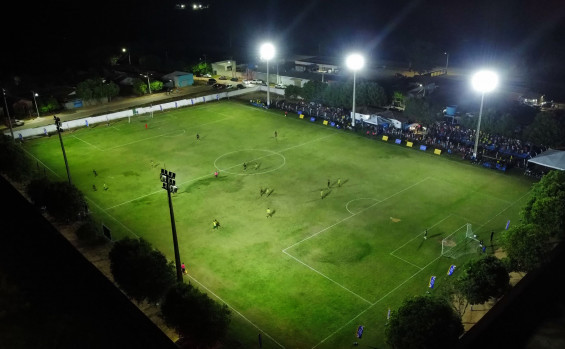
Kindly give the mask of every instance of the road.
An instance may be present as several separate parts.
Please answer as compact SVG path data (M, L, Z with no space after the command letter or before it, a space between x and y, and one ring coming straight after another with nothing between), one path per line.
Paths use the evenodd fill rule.
M45 116L38 117L31 119L25 119L25 125L12 128L15 131L22 129L46 126L54 123L53 115L57 116L63 121L78 119L96 115L104 114L148 104L174 99L183 99L189 96L195 96L206 95L213 91L212 87L207 85L194 85L180 88L176 91L170 94L162 92L136 97L120 97L114 98L111 102L103 104L91 106L86 106L76 109L66 110ZM3 124L0 128L2 132L9 127Z

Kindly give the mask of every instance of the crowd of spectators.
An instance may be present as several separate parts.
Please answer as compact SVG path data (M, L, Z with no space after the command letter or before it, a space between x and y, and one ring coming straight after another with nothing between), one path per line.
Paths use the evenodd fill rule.
M527 160L541 152L547 150L544 146L538 147L515 138L480 131L477 155L476 159L473 153L476 134L476 130L463 127L464 126L439 121L425 127L424 126L396 128L391 125L380 125L369 124L362 121L356 124L356 129L369 137L376 138L386 134L390 138L413 142L415 146L425 145L430 148L439 149L450 154L458 155L462 158L489 167L505 170L511 167L527 168ZM343 129L352 129L349 112L341 108L327 107L318 103L301 101L297 102L291 102L284 100L273 101L271 106L291 113L302 114L310 118L327 120L333 126ZM267 106L260 100L255 100L253 104Z

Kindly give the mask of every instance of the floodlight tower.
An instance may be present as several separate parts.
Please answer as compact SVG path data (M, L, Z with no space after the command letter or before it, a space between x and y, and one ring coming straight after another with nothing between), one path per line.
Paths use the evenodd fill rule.
M181 266L179 250L173 208L171 196L171 192L176 193L178 189L175 182L176 173L162 169L161 170L160 177L162 184L162 188L166 190L168 195L168 200L172 230L173 242L174 246L175 262L177 278L178 283L182 283L183 277Z
M484 98L485 93L490 92L494 90L498 84L498 75L491 71L486 70L482 70L474 74L471 82L473 87L476 91L481 92L481 101L477 128L476 132L475 141L473 153L474 158L477 159L477 156L479 137L481 120L483 108Z
M131 64L131 56L129 50L125 48L122 48L122 52L125 53L127 52L128 56L128 62L130 66Z
M70 172L69 169L68 163L64 146L62 139L61 132L62 130L63 132L62 125L60 118L54 115L53 117L54 117L55 124L58 134L60 141L61 146L64 159L67 173L68 179L69 184L72 185Z
M355 94L356 82L356 72L361 69L364 65L364 57L359 54L354 53L349 55L346 59L346 64L349 69L353 71L353 93L352 116L352 127L356 126L355 125L355 98L356 92Z
M269 82L269 60L273 58L275 54L275 50L274 46L270 43L264 43L260 48L260 55L261 59L264 59L267 63L267 107L271 106L270 105Z

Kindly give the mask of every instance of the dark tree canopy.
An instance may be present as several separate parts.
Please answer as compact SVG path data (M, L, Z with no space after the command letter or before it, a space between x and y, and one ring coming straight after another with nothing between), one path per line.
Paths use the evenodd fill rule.
M563 238L565 223L565 172L554 170L545 175L538 183L534 184L531 197L525 206L522 215L524 223L529 224L529 223L537 225L544 232L552 236L558 235Z
M480 304L486 302L492 297L496 298L501 296L505 293L509 286L509 274L502 262L497 258L493 256L487 256L487 257L472 261L463 266L463 272L456 282L456 286L459 292L468 300L470 304Z
M550 235L534 224L519 224L512 227L504 233L502 242L505 250L510 261L510 265L513 270L526 272L531 271L537 268L547 260L548 254L552 246L550 242Z
M177 331L181 336L197 345L211 345L224 338L226 334L230 321L230 311L227 306L216 302L190 284L178 283L169 290L162 304L161 309L165 322Z
M138 301L146 299L151 302L156 302L160 300L165 293L175 282L175 273L172 264L167 262L166 257L159 251L155 249L144 239L132 239L126 238L115 243L110 253L111 270L115 280L120 287L132 298Z
M389 323L385 330L386 341L392 348L399 349L451 349L457 346L459 336L463 333L464 329L460 317L443 298L435 298L427 296L420 296L406 299L400 308L392 313Z

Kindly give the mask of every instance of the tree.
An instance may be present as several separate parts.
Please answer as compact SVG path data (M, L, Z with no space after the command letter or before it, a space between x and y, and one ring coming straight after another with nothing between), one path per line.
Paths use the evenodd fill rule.
M548 253L552 246L549 239L549 234L540 229L535 224L519 224L514 226L504 232L502 241L504 249L510 261L510 265L513 271L519 271L526 272L531 271L537 268L547 260Z
M53 215L57 219L69 222L73 222L80 218L85 208L85 200L83 194L73 185L66 182L52 182L48 184L47 191L45 195L46 202L45 205L49 213Z
M93 79L88 79L82 82L77 85L77 96L83 100L87 100L107 98L109 100L114 97L118 95L119 91L119 87L113 82L105 83L103 79L99 78Z
M321 102L323 101L324 92L327 87L327 84L320 81L310 80L302 86L302 97L308 101Z
M175 272L172 263L167 262L166 257L159 251L155 249L145 239L132 239L126 238L115 243L110 253L111 270L116 282L124 291L128 296L139 302L146 299L150 302L158 302L166 292L175 282Z
M456 347L459 336L463 333L464 329L460 317L443 298L434 298L427 296L419 296L412 298L406 299L397 311L392 312L389 323L385 330L386 341L392 348L399 349L433 348L442 349L444 348L449 349Z
M0 137L0 172L17 181L24 179L31 173L31 164L29 158L20 145L16 144L11 137L7 137L2 135Z
M163 88L163 84L161 81L157 80L154 80L150 82L150 87L152 92L161 91Z
M143 95L148 92L147 84L142 80L138 78L134 78L132 84L133 82L133 91L139 96Z
M468 300L470 304L481 304L493 297L497 298L503 295L509 287L509 275L503 263L497 258L493 256L487 256L487 257L469 262L463 266L462 275L457 278L456 287L460 293Z
M302 88L297 86L291 85L290 85L286 87L285 92L285 97L290 99L294 99L301 95L302 93Z
M213 72L210 64L204 62L200 62L196 64L195 64L191 67L191 71L196 75L202 75Z
M425 99L419 98L410 97L406 99L406 106L403 114L426 125L430 124L437 120L435 113L431 109L429 103Z
M565 224L565 172L561 171L553 170L543 177L538 183L534 184L531 197L525 206L522 212L522 217L525 224L532 223L549 235L563 237Z
M359 84L356 98L360 106L372 106L379 107L385 105L387 101L386 93L382 87L376 83L372 82L364 82Z
M565 113L560 110L547 112L541 112L536 115L533 123L526 128L525 133L526 138L535 144L544 144L553 147L561 147L565 146Z
M227 332L231 313L227 306L216 302L190 284L178 283L168 291L161 307L161 311L166 324L176 330L180 336L198 345L210 345L223 338Z
M57 110L61 109L60 105L56 98L53 97L53 96L49 96L51 97L38 99L38 107L41 113L48 113Z

